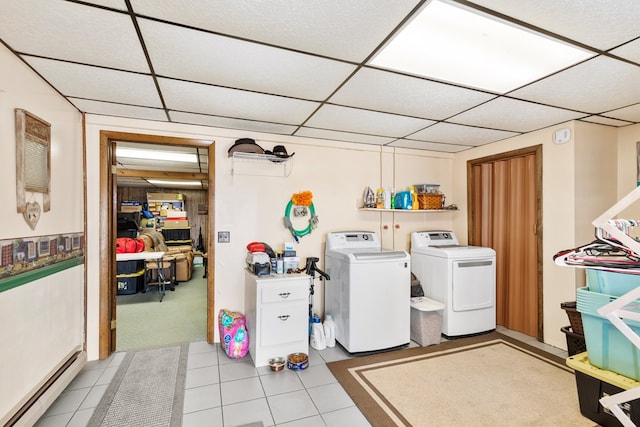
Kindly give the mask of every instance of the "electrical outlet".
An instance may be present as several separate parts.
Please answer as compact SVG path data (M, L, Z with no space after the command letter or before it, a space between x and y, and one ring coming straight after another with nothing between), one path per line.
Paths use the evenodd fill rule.
M218 234L218 243L230 243L230 232L228 231L219 231Z

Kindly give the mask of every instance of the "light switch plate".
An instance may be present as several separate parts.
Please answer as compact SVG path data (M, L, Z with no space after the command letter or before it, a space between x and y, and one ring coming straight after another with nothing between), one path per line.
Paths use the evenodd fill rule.
M230 232L228 231L219 231L218 234L218 243L230 243Z

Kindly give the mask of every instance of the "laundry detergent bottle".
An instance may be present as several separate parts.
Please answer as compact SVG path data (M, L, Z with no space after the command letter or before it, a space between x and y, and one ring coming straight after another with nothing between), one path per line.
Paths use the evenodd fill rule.
M322 350L326 348L326 342L324 333L324 329L320 319L317 315L314 315L312 319L313 320L312 325L312 329L311 333L310 342L311 347L317 350Z
M325 314L325 320L323 326L326 344L327 347L334 347L336 342L335 337L335 324L332 318L331 314Z

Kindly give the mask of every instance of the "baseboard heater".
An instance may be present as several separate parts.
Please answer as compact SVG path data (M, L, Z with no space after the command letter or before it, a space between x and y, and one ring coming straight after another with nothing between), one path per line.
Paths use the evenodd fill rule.
M14 426L18 427L27 426L33 426L37 421L61 394L86 364L87 360L87 356L86 351L76 351L55 371L51 377L47 380L29 396L25 397L25 402L6 415L9 419L8 420L2 419L0 423L4 422L3 426Z

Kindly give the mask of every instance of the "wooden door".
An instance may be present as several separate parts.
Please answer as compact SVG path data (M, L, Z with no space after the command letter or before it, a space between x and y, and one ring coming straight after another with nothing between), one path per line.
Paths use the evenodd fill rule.
M208 171L207 175L209 184L208 205L207 230L212 233L214 229L215 196L214 192L215 184L215 145L213 141L128 133L111 131L100 131L100 190L99 199L100 209L99 228L100 238L99 257L100 261L99 308L99 359L105 359L116 349L116 290L114 286L116 273L116 260L114 244L116 236L117 188L115 148L116 141L125 142L189 146L206 148L208 152ZM215 332L214 298L215 294L215 258L213 237L210 235L206 238L208 258L207 293L207 341L213 344ZM158 172L157 178L167 178L167 172ZM152 177L150 171L146 177ZM189 172L189 178L194 176Z
M541 145L468 162L469 210L469 244L491 247L496 251L496 319L498 324L541 340L543 335L542 322L542 283L541 250L542 246L541 219Z

